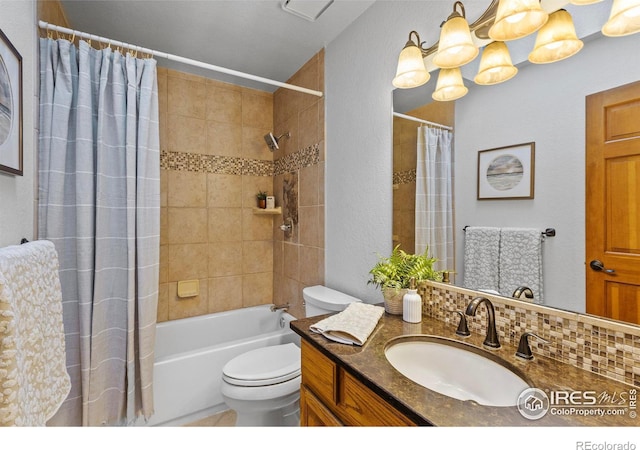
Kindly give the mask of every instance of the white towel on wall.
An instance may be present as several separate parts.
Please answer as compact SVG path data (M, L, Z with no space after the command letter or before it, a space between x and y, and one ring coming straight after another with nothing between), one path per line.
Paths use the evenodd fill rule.
M536 229L524 228L501 228L499 272L500 276L500 294L510 297L517 288L521 286L530 287L534 295L533 302L540 304L544 303L542 268L542 245L543 239L540 231Z
M47 420L54 415L70 391L71 383L66 367L65 338L62 319L62 297L58 269L58 258L54 245L48 241L36 241L0 249L0 387L0 426L45 426Z
M495 227L474 227L468 226L465 231L464 242L464 287L476 290L488 290L499 291L499 255L500 229Z

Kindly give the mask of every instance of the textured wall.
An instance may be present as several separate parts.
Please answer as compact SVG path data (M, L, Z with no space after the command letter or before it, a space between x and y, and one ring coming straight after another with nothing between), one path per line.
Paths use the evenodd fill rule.
M36 4L32 1L8 1L0 0L0 28L22 57L22 106L23 176L11 175L0 171L0 246L18 244L23 236L32 241L35 235L35 212L37 197L35 186L37 174L36 169L37 126L38 84L38 64L36 19Z

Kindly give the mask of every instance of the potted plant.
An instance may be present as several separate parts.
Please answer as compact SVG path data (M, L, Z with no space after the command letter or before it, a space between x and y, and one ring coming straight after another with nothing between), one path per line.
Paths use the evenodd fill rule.
M264 191L259 191L257 195L256 196L258 203L258 207L262 209L265 209L266 207L266 203L267 193Z
M437 259L428 255L428 249L422 254L410 254L400 249L399 244L393 250L390 256L386 257L379 255L379 260L369 272L370 276L368 283L380 288L383 294L386 311L391 314L402 314L402 299L410 285L410 281L413 277L416 283L425 280L442 280L442 272L434 270L433 266Z

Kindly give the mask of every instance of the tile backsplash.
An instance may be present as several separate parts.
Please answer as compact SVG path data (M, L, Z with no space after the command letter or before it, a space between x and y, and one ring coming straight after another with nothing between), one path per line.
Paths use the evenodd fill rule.
M550 342L546 345L534 338L529 338L532 352L640 388L640 327L624 323L552 308L470 290L436 282L423 282L419 287L419 292L423 298L423 314L428 317L451 323L454 331L458 322L457 311L463 311L471 300L478 295L486 296L493 303L496 315L496 323L500 340L517 346L523 332L533 332ZM482 306L478 311L478 316L468 320L469 327L472 333L484 334L486 330L486 309Z

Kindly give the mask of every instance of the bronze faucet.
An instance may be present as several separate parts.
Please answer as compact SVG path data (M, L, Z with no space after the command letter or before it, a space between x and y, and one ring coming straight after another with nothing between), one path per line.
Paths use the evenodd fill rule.
M492 348L498 348L501 346L499 342L497 332L495 320L495 313L493 305L490 300L484 297L475 297L468 305L465 313L466 315L475 316L478 306L482 303L484 303L486 307L488 315L487 320L487 332L486 337L483 343L486 346Z

